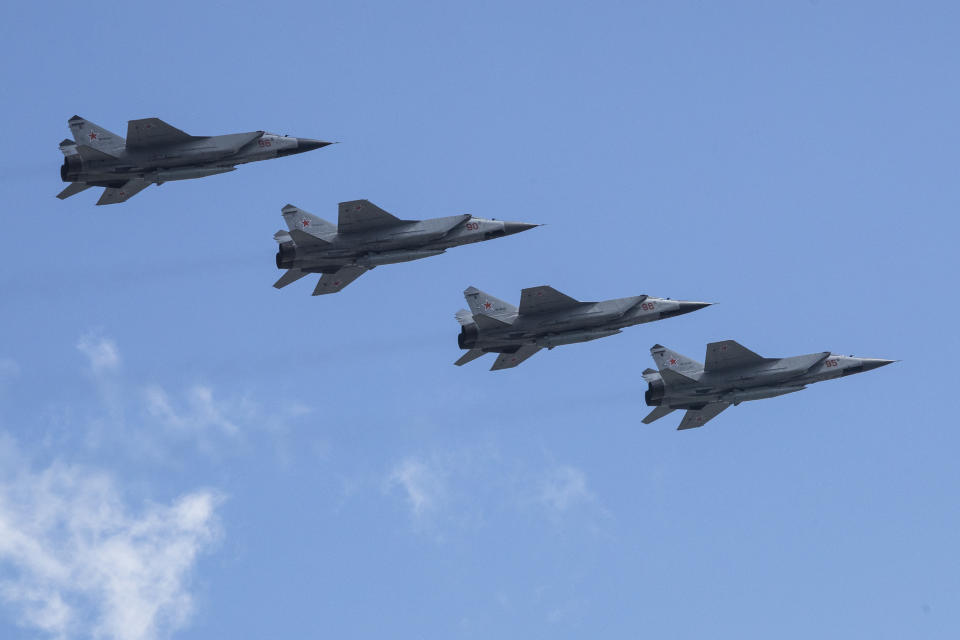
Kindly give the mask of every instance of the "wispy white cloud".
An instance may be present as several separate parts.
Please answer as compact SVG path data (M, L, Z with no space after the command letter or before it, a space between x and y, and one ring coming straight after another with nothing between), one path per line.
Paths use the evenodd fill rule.
M17 613L19 623L57 638L93 637L114 640L152 640L184 626L194 609L188 581L198 558L218 538L219 526L216 511L220 498L215 491L202 490L184 495L167 505L150 504L132 513L111 476L93 469L56 463L37 472L16 463L19 456L7 446L0 483L0 597Z
M76 345L77 349L87 357L91 371L96 375L115 372L119 370L121 363L120 353L115 342L108 338L89 333L81 337Z
M547 471L540 480L538 498L541 503L550 509L558 513L563 513L574 507L591 502L595 499L593 494L588 490L586 476L583 471L572 466L558 466Z
M172 452L182 453L184 444L208 455L219 455L249 444L249 436L268 433L272 435L271 446L278 458L284 459L291 455L282 436L288 431L291 422L304 418L313 410L299 401L284 405L264 407L243 393L224 394L208 384L197 382L180 389L171 389L155 382L135 381L122 371L123 358L119 346L110 337L95 333L86 333L78 340L76 347L85 358L88 371L98 393L99 405L92 407L92 413L81 436L89 450L94 450L120 443L131 453L159 460L173 460ZM74 432L66 436L79 437Z
M404 493L412 514L416 518L422 518L437 510L440 506L446 493L445 480L445 471L435 461L414 457L407 457L399 462L392 470L387 477L387 484L391 487L399 487Z
M228 406L214 400L214 392L210 387L202 385L193 385L186 391L183 409L178 410L174 408L169 396L163 388L156 384L147 386L144 391L145 409L147 413L164 427L175 432L199 435L212 432L230 436L236 436L240 430L234 418L228 417ZM236 403L231 403L230 407L237 407Z

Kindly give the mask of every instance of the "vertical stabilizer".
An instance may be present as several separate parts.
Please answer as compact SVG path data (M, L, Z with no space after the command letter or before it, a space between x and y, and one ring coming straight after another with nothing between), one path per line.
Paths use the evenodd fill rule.
M468 304L473 315L483 315L491 317L506 323L513 323L518 314L518 309L513 305L488 294L476 288L471 286L464 291L464 296Z
M661 345L657 344L651 348L651 354L657 366L661 373L666 370L670 370L688 377L692 377L702 373L704 368L702 364L688 357L678 353Z
M292 231L296 229L318 237L323 237L336 234L337 230L336 226L331 223L305 211L291 204L288 204L282 208L282 214L287 224L288 228Z
M126 142L124 138L79 116L75 115L67 122L77 145L83 145L109 155L116 156L124 152Z

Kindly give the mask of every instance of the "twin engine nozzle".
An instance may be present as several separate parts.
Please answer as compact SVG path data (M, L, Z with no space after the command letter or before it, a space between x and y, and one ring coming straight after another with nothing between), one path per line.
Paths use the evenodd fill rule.
M79 155L72 155L64 157L64 161L60 171L62 182L73 182L78 179L82 169L82 160Z
M294 243L289 241L279 244L276 256L276 264L279 269L288 269L293 267L296 251Z

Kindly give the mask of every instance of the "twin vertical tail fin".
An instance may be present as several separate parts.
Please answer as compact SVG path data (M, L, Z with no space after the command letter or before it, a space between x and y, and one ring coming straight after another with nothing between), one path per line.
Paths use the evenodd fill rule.
M305 211L291 204L288 204L282 208L282 214L290 231L299 230L317 237L328 236L337 233L337 227L331 223Z
M661 375L667 371L674 373L678 373L688 378L692 378L703 372L704 368L701 363L658 344L651 347L651 354Z
M112 156L118 156L125 150L126 142L124 138L104 128L81 117L75 115L67 122L72 133L76 145L89 147L99 152Z
M471 286L464 291L464 296L470 308L471 312L475 316L487 316L504 323L512 324L518 314L518 309L513 305L488 294L476 288Z

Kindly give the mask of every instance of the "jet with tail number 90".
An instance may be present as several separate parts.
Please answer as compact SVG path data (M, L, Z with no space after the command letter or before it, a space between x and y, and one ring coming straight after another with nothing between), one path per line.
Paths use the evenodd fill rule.
M449 248L514 234L539 226L533 224L485 219L466 214L422 220L401 220L365 199L340 203L338 221L336 225L289 204L281 210L290 231L277 231L273 238L279 243L276 266L287 271L273 286L280 289L310 274L322 274L312 295L337 293L369 270L378 266L411 261L442 254Z
M236 165L305 152L332 144L316 140L278 135L260 131L213 136L192 136L157 118L129 120L126 139L78 116L74 116L67 122L75 139L61 141L60 148L65 157L61 170L62 181L72 183L56 197L64 199L93 187L106 187L96 205L103 205L124 202L152 184L160 184L169 181L199 178L234 171Z
M803 390L810 384L863 372L890 364L893 360L860 358L823 352L783 358L765 358L732 340L708 344L704 365L658 344L650 349L659 370L646 369L642 376L649 385L644 398L648 406L657 407L641 421L647 425L679 408L687 411L677 429L688 429L702 426L730 406L746 401L770 398Z
M622 328L672 317L704 308L712 303L674 300L643 295L597 302L582 302L547 286L522 289L519 308L470 286L463 293L471 311L459 310L455 317L462 326L457 345L469 351L454 363L461 366L488 353L499 354L490 370L499 370L515 367L544 348L551 349L557 346L585 342L620 333Z

